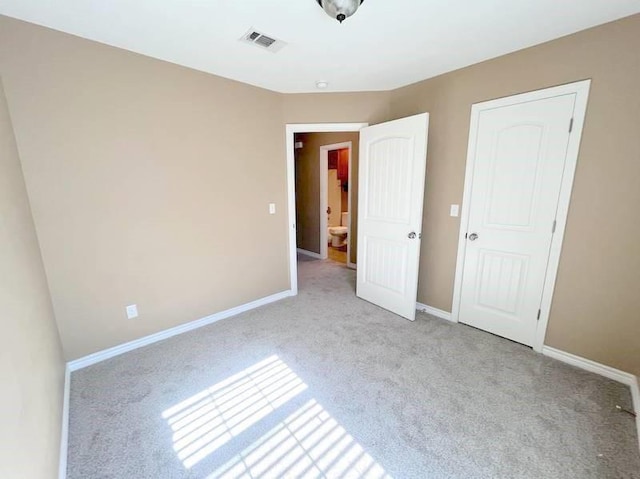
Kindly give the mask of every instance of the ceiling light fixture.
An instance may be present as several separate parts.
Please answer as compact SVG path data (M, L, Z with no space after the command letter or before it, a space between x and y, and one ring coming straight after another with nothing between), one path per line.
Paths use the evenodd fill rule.
M325 11L328 15L342 23L347 18L353 15L357 10L364 0L317 0L317 2Z
M322 80L316 82L316 87L319 89L324 89L328 88L328 84L329 85L327 81L322 81Z

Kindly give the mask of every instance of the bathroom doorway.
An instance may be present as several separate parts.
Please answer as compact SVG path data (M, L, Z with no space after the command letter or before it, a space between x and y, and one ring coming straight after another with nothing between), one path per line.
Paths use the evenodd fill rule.
M351 186L350 177L352 148L352 141L329 145L320 146L320 167L321 171L320 182L320 213L321 223L320 227L321 247L321 253L323 257L347 265L349 256L350 232L350 220L351 204L349 191Z
M296 241L297 252L308 257L338 262L352 269L356 269L357 253L356 239L357 231L357 163L359 147L359 131L338 131L312 132L295 132L293 146L294 146Z

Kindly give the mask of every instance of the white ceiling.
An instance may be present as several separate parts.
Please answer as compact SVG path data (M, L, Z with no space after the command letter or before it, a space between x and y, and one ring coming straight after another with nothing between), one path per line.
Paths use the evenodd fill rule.
M323 79L330 83L328 91L356 91L392 89L629 15L640 12L640 0L366 0L356 14L341 24L327 16L314 0L0 0L0 13L104 43L189 67L277 91L290 93L316 91L315 82ZM276 54L237 41L251 26L289 44Z

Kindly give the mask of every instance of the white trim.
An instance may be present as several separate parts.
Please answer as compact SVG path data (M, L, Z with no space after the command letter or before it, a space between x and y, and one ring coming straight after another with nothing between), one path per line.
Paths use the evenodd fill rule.
M629 386L631 391L633 411L636 413L636 423L639 446L640 449L640 391L638 379L635 375L595 362L591 360L574 355L545 345L542 349L542 354L560 361L590 372L603 376Z
M565 352L545 345L542 349L542 354L565 363L616 381L630 387L632 399L632 406L633 410L636 414L636 423L639 446L640 449L640 416L637 414L640 413L640 391L638 379L635 375L604 365L588 359Z
M88 355L68 363L68 367L70 371L75 371L125 353L157 342L216 322L265 305L294 295L290 289L276 294L241 305L206 317L147 336L130 342Z
M61 428L60 453L59 456L59 471L58 475L59 479L66 479L67 475L68 445L69 421L70 386L70 376L71 370L68 363L65 366L62 413Z
M352 243L358 239L354 236L352 236L352 231L353 217L354 219L352 204L353 180L352 175L353 167L352 169L353 157L353 144L349 148L348 178L348 206L349 220L348 231L347 254L347 267L356 270L357 268L356 264L351 262L351 255Z
M297 248L297 253L316 259L323 259L321 255L317 253L306 250L299 248Z
M575 93L576 97L573 118L573 131L569 138L564 175L563 175L556 218L557 227L552 239L547 270L541 303L541 314L533 342L533 349L537 352L542 352L548 323L560 258L571 195L589 94L591 79L484 102L472 105L468 149L459 237L452 310L452 321L459 322L459 316L466 243L465 234L468 228L476 143L478 131L480 111L499 108L519 103Z
M417 302L416 305L416 310L420 311L433 316L449 321L453 322L451 313L445 311L428 305Z
M630 387L631 387L632 398L634 411L636 413L636 417L638 421L639 441L640 439L640 386L638 377L635 377Z
M546 277L543 292L541 304L541 315L536 331L533 347L535 351L540 352L544 346L544 342L547 330L560 260L575 174L586 113L591 81L588 80L564 87L576 92L576 100L573 118L573 130L570 136L567 151L567 158L561 187L556 216L557 225L555 233L552 238Z
M639 449L640 447L640 391L639 378L636 376L630 387L631 391L632 398L633 410L636 415L637 437L638 435Z
M296 295L298 291L297 264L297 246L296 223L295 177L295 129L290 125L286 125L286 133L285 137L286 147L287 162L286 166L287 170L287 210L288 216L287 227L289 239L289 265L290 287L292 294Z
M370 125L367 123L315 123L313 124L287 124L285 128L286 142L287 166L287 185L288 219L287 226L289 233L289 265L290 275L291 295L297 295L298 291L297 270L297 249L296 226L295 171L295 152L294 143L295 133L332 132L357 132Z
M349 154L348 165L349 169L348 184L349 184L348 201L348 210L351 220L351 198L350 177L353 143L350 141L340 143L320 146L319 152L320 184L320 245L321 255L323 259L328 259L328 224L326 211L328 207L328 155L329 151L344 149L349 149ZM347 258L350 258L350 244L352 240L350 233L351 227L349 223L348 227Z
M326 211L328 207L328 149L326 149L321 146L319 152L319 162L318 166L319 170L319 234L320 254L322 259L328 259L328 241L327 230L328 224Z
M629 386L637 385L636 377L632 374L604 365L588 359L565 352L545 345L542 349L542 354L587 371L592 372L605 377Z

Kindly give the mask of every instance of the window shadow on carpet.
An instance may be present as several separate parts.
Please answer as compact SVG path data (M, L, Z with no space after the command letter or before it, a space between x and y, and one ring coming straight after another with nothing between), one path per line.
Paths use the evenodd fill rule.
M161 415L171 429L173 448L186 470L205 462L215 464L206 477L210 479L222 477L234 478L245 477L327 477L379 479L391 479L390 475L363 448L309 393L307 384L277 356L273 355L165 410ZM260 425L268 421L270 427L265 433Z

